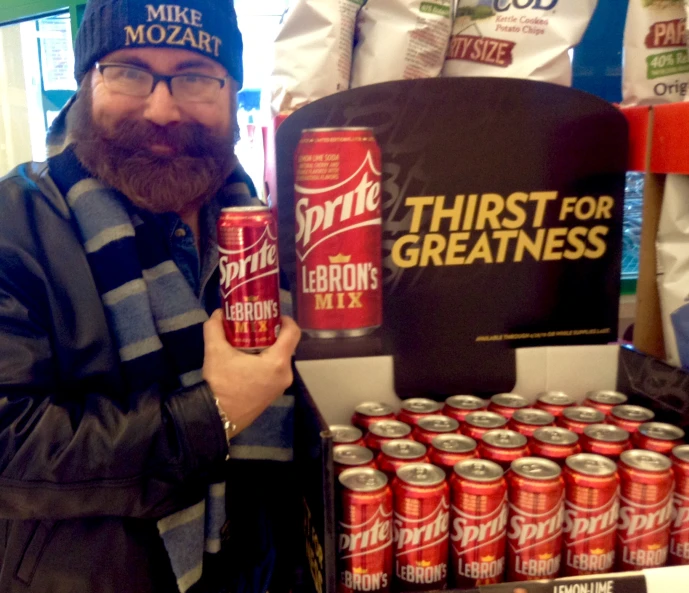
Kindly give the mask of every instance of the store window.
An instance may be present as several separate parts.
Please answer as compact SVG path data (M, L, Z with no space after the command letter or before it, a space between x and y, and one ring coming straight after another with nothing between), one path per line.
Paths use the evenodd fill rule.
M15 24L0 26L0 177L19 164L31 160L41 161L46 159L45 137L47 128L62 107L76 90L77 86L73 76L74 62L71 27L69 13L65 12Z
M266 124L265 115L261 116L261 92L268 92L270 76L273 68L273 43L281 25L282 18L289 5L289 0L234 0L244 44L244 85L238 96L239 110L238 118L240 127L241 139L236 148L236 152L245 169L252 178L262 199L267 198L263 189L264 168L263 138L261 132L261 126Z

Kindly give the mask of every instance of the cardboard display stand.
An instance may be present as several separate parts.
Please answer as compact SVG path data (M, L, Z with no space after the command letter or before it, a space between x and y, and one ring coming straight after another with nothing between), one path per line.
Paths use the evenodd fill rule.
M294 157L303 129L367 125L381 146L383 169L383 328L368 340L304 340L301 351L303 357L321 358L379 353L393 354L396 392L404 396L465 392L490 393L509 390L514 383L514 348L538 345L604 343L616 340L619 300L623 197L627 155L627 123L618 110L596 97L555 85L522 80L467 78L402 81L373 85L336 94L302 108L284 121L277 132L277 181L281 264L296 292Z
M299 385L295 453L302 491L308 591L337 593L335 491L329 423L348 422L356 403L381 400L399 408L401 399L418 394L440 400L455 393L475 393L486 397L499 391L515 391L533 400L540 391L558 388L581 400L589 389L617 388L629 394L633 401L656 409L659 419L689 424L689 375L640 354L608 343L616 340L619 299L623 193L628 151L626 119L601 99L570 89L530 81L490 79L439 79L386 83L344 92L308 105L285 120L276 134L280 261L296 292L294 157L303 129L363 125L371 128L381 148L383 164L383 326L365 338L315 339L306 337L299 348L296 365ZM643 576L628 574L609 578L638 593L648 590ZM593 579L590 591L613 593L604 580ZM508 584L493 591L513 591ZM546 590L561 592L551 582Z

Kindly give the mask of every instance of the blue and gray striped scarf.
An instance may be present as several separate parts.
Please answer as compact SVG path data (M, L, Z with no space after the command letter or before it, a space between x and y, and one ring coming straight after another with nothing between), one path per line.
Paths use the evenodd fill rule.
M49 161L51 176L66 199L75 219L93 276L104 306L109 325L117 341L123 377L134 394L157 383L166 392L202 381L203 351L204 347L202 325L209 317L188 283L170 256L167 240L151 214L134 207L122 194L101 184L86 171L69 147ZM206 500L159 521L158 528L170 558L179 589L183 593L201 578L203 552L214 553L220 551L220 530L225 520L225 483L210 485ZM288 461L292 459L293 415L294 397L284 395L231 443L230 454L233 459L265 459ZM226 205L237 205L237 198L246 203L249 191L243 191ZM241 176L228 179L228 184L241 183ZM209 238L212 247L215 236Z

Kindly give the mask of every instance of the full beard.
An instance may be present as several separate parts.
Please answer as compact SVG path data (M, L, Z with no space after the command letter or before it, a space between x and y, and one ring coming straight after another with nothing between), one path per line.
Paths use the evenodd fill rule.
M88 84L69 112L69 132L77 158L99 180L123 193L134 205L154 213L173 212L180 213L199 208L216 194L236 165L234 149L237 133L236 119L232 135L218 136L199 123L177 123L163 127L144 120L122 119L111 132L94 121ZM172 148L170 156L153 153L148 147L157 144Z

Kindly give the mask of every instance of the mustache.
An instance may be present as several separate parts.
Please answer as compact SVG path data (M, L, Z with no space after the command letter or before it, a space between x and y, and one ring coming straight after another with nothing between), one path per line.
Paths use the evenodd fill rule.
M201 158L225 149L230 145L227 139L214 136L201 124L192 122L188 123L178 123L162 126L147 121L123 120L111 132L102 135L102 140L110 149L130 158L150 156L149 146L157 144L167 146L173 149L173 154L169 158L184 156L192 158Z

